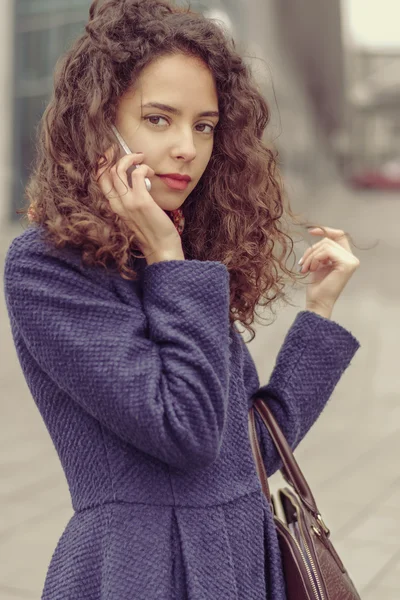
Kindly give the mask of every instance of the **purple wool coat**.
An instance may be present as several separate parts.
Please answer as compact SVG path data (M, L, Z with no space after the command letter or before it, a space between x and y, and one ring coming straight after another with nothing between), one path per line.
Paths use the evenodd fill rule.
M77 248L53 249L41 239L40 227L34 224L13 240L6 256L4 290L15 345L24 376L54 444L68 483L74 514L64 529L52 556L44 586L42 600L285 600L285 591L279 547L269 506L263 495L253 459L248 432L248 410L255 393L264 395L294 450L320 414L360 344L351 333L338 324L306 310L299 312L286 336L268 385L261 387L254 363L238 330L229 323L229 272L220 261L174 260L148 265L140 260L138 281L126 281L115 271L83 266ZM255 416L267 473L272 474L281 466L268 432Z

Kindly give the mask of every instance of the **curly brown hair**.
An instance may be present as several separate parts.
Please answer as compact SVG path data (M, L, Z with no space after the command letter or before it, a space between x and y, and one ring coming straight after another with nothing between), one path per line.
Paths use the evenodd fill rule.
M158 57L178 53L201 58L214 75L218 95L220 119L216 129L212 155L203 177L182 206L186 225L182 235L182 246L186 259L220 261L227 266L230 276L230 320L240 322L255 338L255 332L251 325L255 320L257 306L272 308L273 302L279 299L289 303L283 288L289 280L295 281L304 276L287 268L286 262L293 250L293 240L284 229L284 213L298 224L305 224L294 215L284 194L277 166L277 152L262 141L270 116L269 108L243 59L235 49L235 43L218 24L187 7L175 6L164 0L95 0L91 6L85 31L58 62L54 74L54 91L38 127L36 160L25 191L30 207L16 212L35 214L35 221L43 226L46 239L59 248L69 244L82 249L82 261L88 265L114 266L125 279L136 280L135 262L131 260L136 237L121 218L112 211L98 184L96 173L99 162L106 160L105 151L112 146L114 150L113 166L119 158L119 149L111 130L119 98L132 84L143 68Z

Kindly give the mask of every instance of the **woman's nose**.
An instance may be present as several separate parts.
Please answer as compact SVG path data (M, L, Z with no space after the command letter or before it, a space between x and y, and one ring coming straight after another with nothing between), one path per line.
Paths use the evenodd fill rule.
M196 148L194 142L193 133L191 132L185 135L181 135L178 140L176 145L175 152L176 156L179 157L185 158L185 160L193 160L196 155Z

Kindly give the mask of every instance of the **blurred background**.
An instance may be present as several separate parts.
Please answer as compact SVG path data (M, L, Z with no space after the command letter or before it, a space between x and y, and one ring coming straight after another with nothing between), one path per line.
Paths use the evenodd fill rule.
M338 551L365 600L400 600L400 469L400 422L398 366L399 299L400 147L400 4L395 0L193 0L190 5L229 29L253 70L272 109L271 122L265 136L279 151L286 191L293 209L312 222L342 229L350 233L361 264L336 304L331 318L351 331L362 345L335 390L323 414L295 453L311 486ZM14 349L2 294L0 298L0 434L0 599L39 599L50 557L72 512L67 485L54 448L25 383ZM84 28L90 4L87 0L2 0L0 74L2 135L0 139L0 268L11 240L27 226L14 211L24 205L24 188L34 154L34 132L52 90L52 72L57 59ZM267 327L258 325L256 338L249 346L259 372L261 384L267 383L282 342L298 311L304 308L305 287L292 290L293 305L278 310L275 322ZM303 241L294 248L299 258L306 248ZM279 474L272 478L273 489L283 484ZM305 234L307 245L321 239Z

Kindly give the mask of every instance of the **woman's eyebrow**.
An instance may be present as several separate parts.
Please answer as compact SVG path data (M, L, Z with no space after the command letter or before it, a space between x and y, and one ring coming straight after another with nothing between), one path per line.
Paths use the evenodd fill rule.
M180 110L171 106L156 102L146 103L146 104L141 107L146 108L157 108L164 111L169 112L176 115L180 115L182 114ZM198 114L198 117L218 117L220 116L218 111L206 111Z

